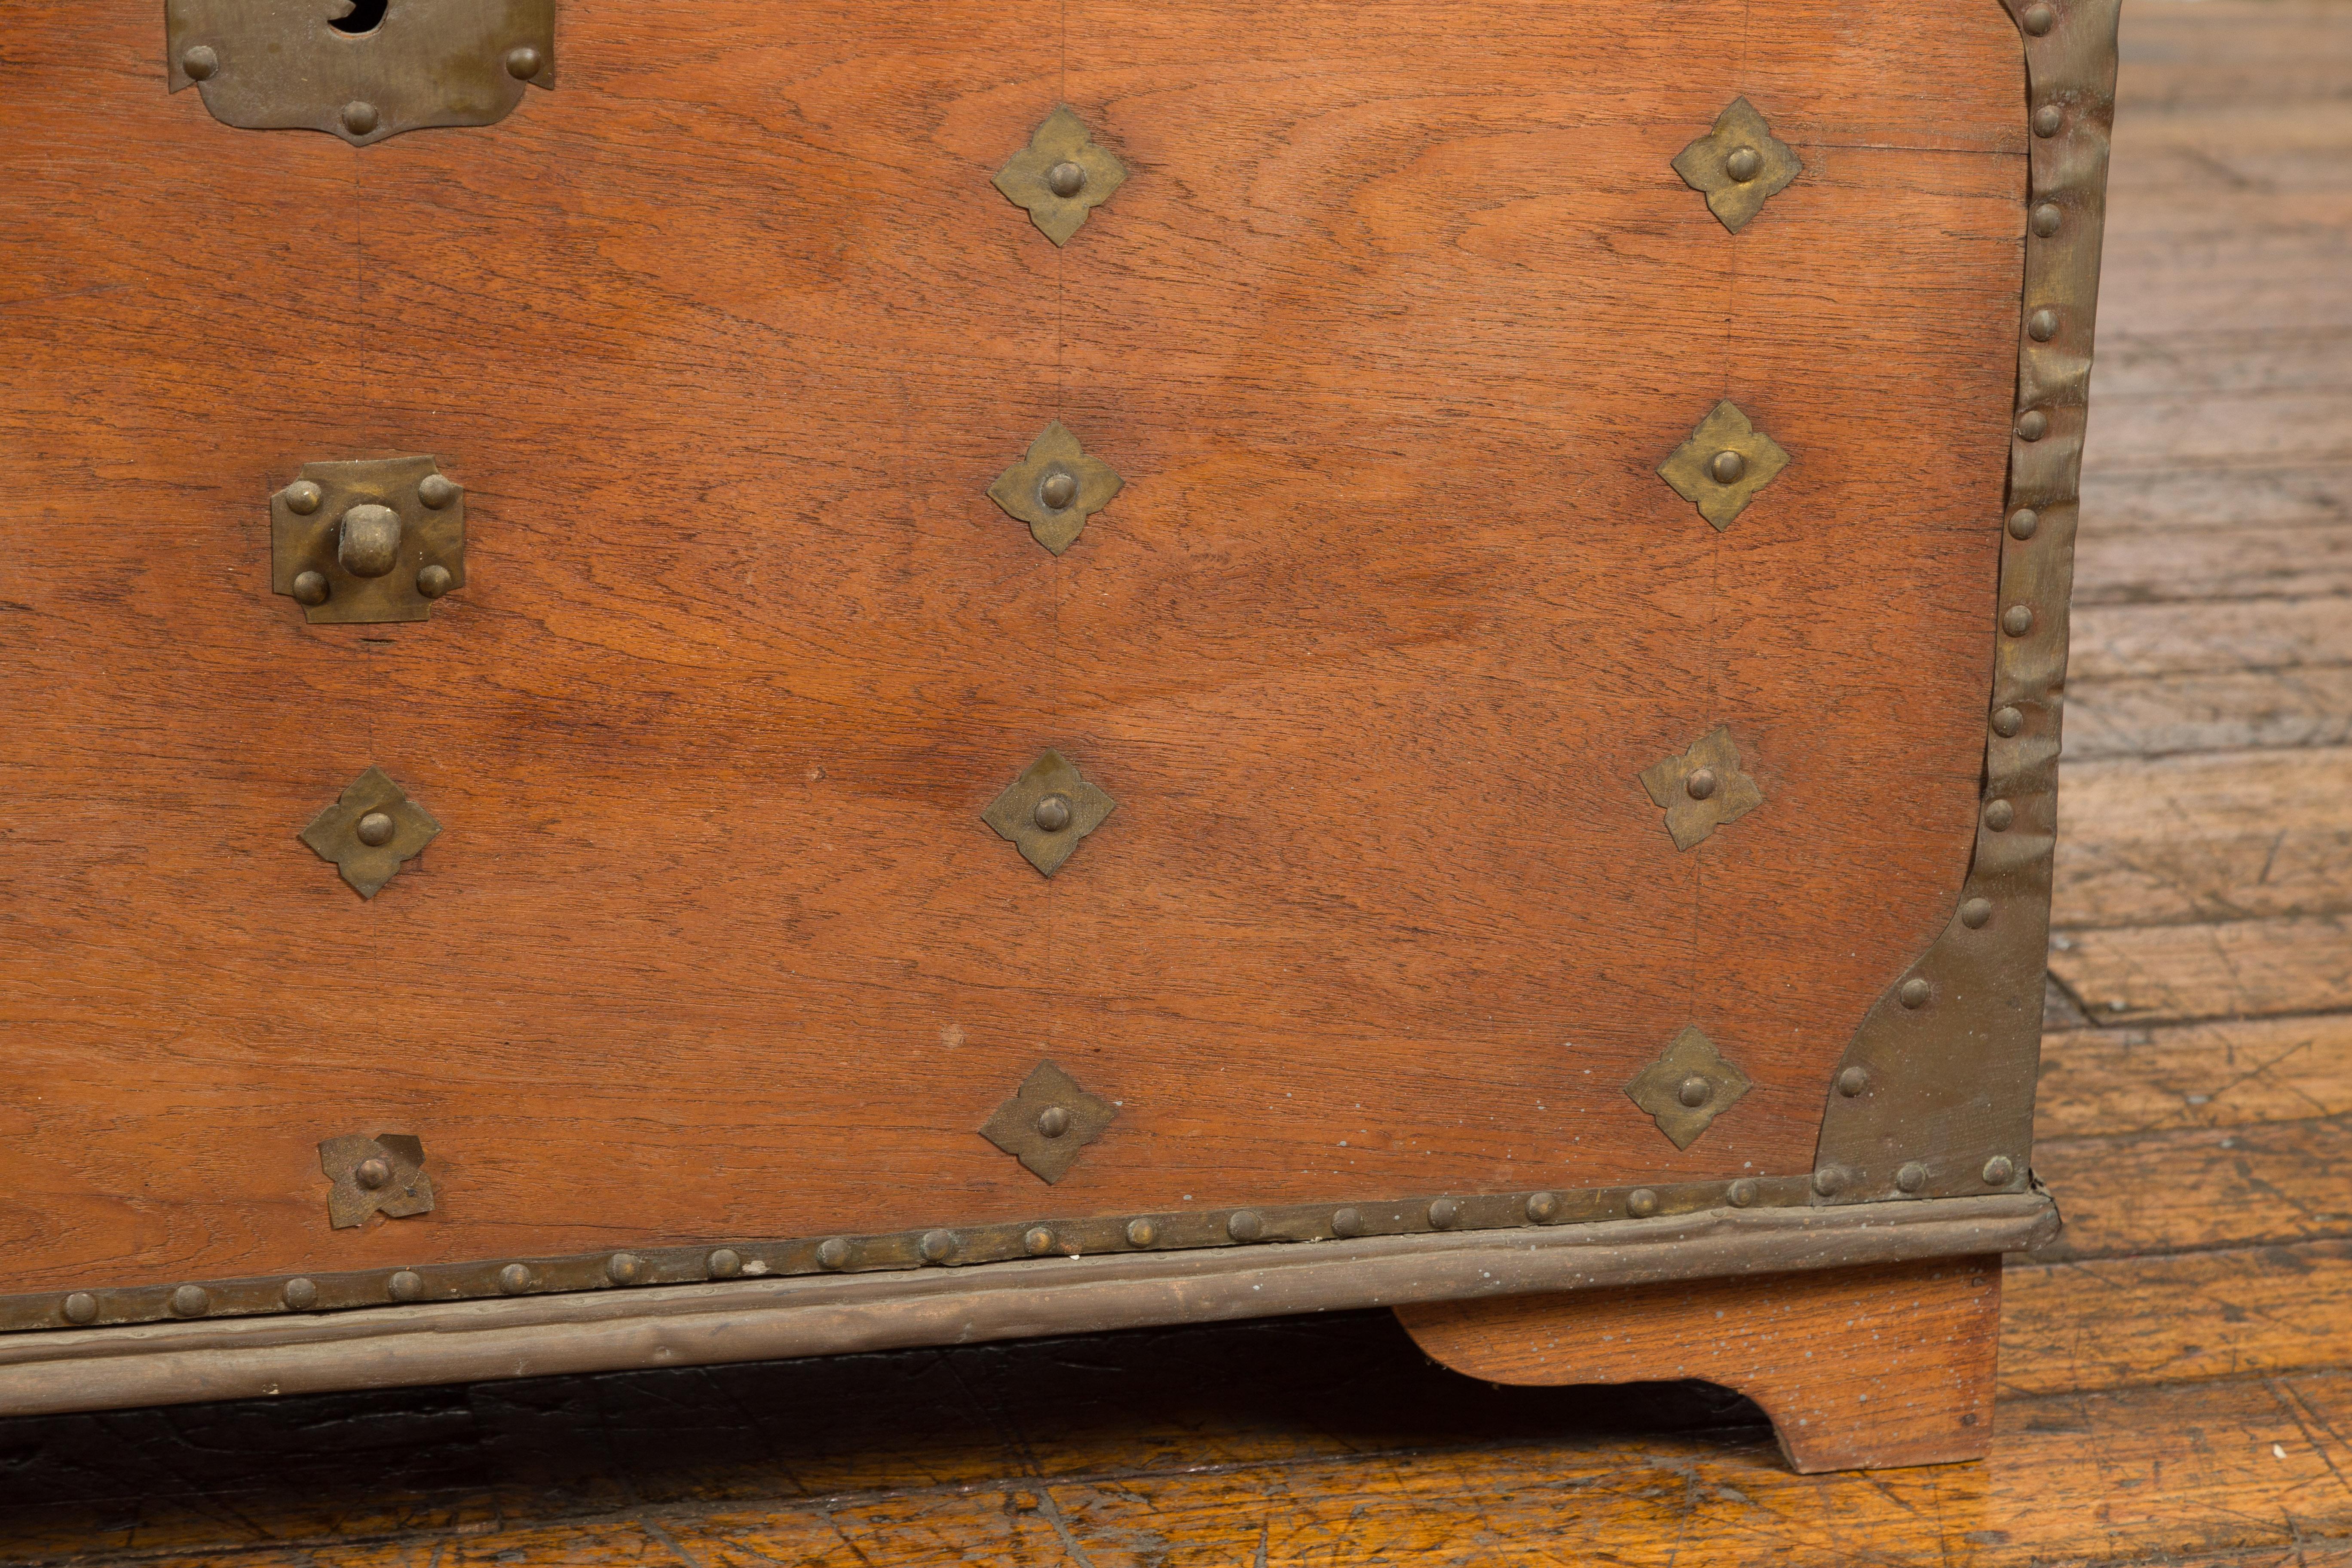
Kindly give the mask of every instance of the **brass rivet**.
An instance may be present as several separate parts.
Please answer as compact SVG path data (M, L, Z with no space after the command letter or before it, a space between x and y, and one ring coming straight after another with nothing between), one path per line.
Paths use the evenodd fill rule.
M381 847L390 841L397 828L394 821L387 813L371 812L362 816L356 827L356 835L362 843L372 847ZM362 1185L379 1186L383 1184L382 1176L371 1184L363 1174L361 1178ZM362 1171L369 1165L383 1166L381 1159L362 1163Z
M299 603L306 605L318 605L325 603L330 595L329 583L323 574L313 569L297 574L292 585L292 596Z
M2013 1180L2015 1173L2015 1163L2007 1156L1996 1155L1988 1160L1980 1173L1986 1184L1997 1186L2006 1185Z
M1039 1113L1036 1123L1039 1133L1047 1138L1058 1138L1067 1131L1070 1121L1069 1112L1063 1107L1052 1106Z
M2047 35L2054 24L2055 15L2051 5L2037 3L2027 7L2022 15L2022 25L2025 31L2032 36L2040 37Z
M1760 172L1762 160L1759 153L1752 147L1742 146L1734 150L1726 159L1725 171L1733 181L1743 184L1752 181Z
M1996 800L1988 804L1984 813L1985 825L1992 831L2005 831L2014 820L2014 808L2011 803L2006 800Z
M2047 237L2054 236L2062 226L2063 215L2062 209L2054 203L2042 203L2034 207L2032 216L2032 228L2038 237Z
M1924 1006L1932 996L1932 985L1925 978L1915 976L1904 982L1898 992L1898 1001L1904 1008L1915 1010Z
M404 1269L394 1272L387 1283L388 1292L395 1300L405 1301L416 1300L424 1293L425 1282L421 1275L413 1270Z
M425 507L435 510L444 509L461 493L460 487L445 476L435 472L420 480L417 489L418 498Z
M1959 917L1963 924L1969 929L1980 929L1989 922L1994 908L1989 900L1979 897L1967 900L1960 908Z
M2033 311L2027 318L2026 330L2029 336L2037 342L2046 342L2057 334L2060 323L2056 311L2046 307Z
M2036 510L2030 509L2021 509L2012 514L2008 522L2008 530L2011 536L2021 541L2028 540L2033 537L2038 529L2040 519Z
M380 116L374 106L364 101L355 100L346 104L341 112L342 122L351 133L357 136L365 136L376 129L380 121Z
M1032 1256L1042 1256L1052 1251L1055 1247L1055 1236L1050 1228L1042 1226L1030 1228L1024 1234L1024 1249Z
M2011 637L2022 637L2032 630L2035 617L2032 610L2028 605L2012 605L2003 612L2001 622L2003 629Z
M1685 1108L1696 1109L1706 1104L1713 1095L1713 1085L1705 1078L1696 1074L1685 1078L1678 1086L1676 1099Z
M446 595L454 585L454 577L446 566L436 563L427 565L421 569L416 579L416 585L420 594L429 599L437 599Z
M1084 189L1087 182L1087 174L1083 166L1075 162L1064 161L1054 165L1047 174L1046 182L1049 190L1056 196L1066 199L1076 196Z
M86 1324L95 1320L99 1310L99 1304L95 1296L89 1292L75 1292L66 1297L62 1305L62 1314L68 1321L78 1324Z
M170 1310L177 1316L187 1318L202 1316L210 1309L210 1294L204 1287L194 1285L184 1285L174 1290L169 1300Z
M1928 1177L1927 1167L1917 1162L1910 1162L1902 1165L1896 1173L1895 1184L1899 1190L1907 1193L1917 1193L1926 1184Z
M921 1257L927 1261L934 1263L943 1262L956 1251L956 1238L952 1232L943 1229L934 1229L924 1234L919 1242L919 1249Z
M2043 138L2054 136L2062 129L2063 122L2063 110L2059 104L2052 103L2043 105L2036 110L2032 120L2032 127L2035 134Z
M2004 738L2015 737L2021 730L2023 722L2021 711L2013 706L2004 706L1994 712L1991 721L1991 727L1995 733Z
M1730 449L1718 452L1709 462L1708 468L1710 474L1717 483L1727 486L1736 483L1745 475L1746 460L1740 453Z
M353 1180L362 1188L372 1191L383 1188L391 1179L391 1166L384 1158L373 1156L360 1162L353 1171ZM367 839L367 824L372 820L380 820L389 826L390 818L381 814L372 814L362 821L362 836L364 841L379 845L391 836L388 831L379 837Z
M308 1310L316 1304L318 1295L316 1283L308 1278L298 1277L289 1280L282 1289L281 1297L286 1308L296 1310Z
M719 1248L709 1254L706 1261L707 1274L712 1278L731 1278L740 1273L742 1263L740 1254L732 1248Z
M509 1294L519 1294L528 1289L533 1282L532 1272L528 1267L520 1263L512 1263L504 1267L499 1273L498 1283L502 1290Z
M605 1270L608 1279L617 1285L628 1285L636 1282L645 1273L644 1260L634 1254L624 1252L615 1254L606 1261Z
M1547 1223L1556 1216L1559 1208L1559 1201L1556 1194L1548 1191L1533 1194L1526 1200L1525 1212L1528 1220L1535 1223Z
M1339 1237L1352 1237L1362 1234L1363 1225L1360 1211L1353 1207L1344 1207L1335 1211L1330 1223L1333 1233Z
M1059 795L1049 795L1038 802L1033 811L1033 822L1040 830L1047 832L1060 832L1069 826L1072 816L1070 804L1066 798Z
M539 75L543 67L543 58L536 48L526 46L510 49L505 57L504 65L509 74L515 79L527 81Z
M1640 1188L1633 1191L1626 1200L1626 1213L1634 1217L1646 1217L1655 1214L1658 1205L1657 1194L1650 1188Z
M182 68L185 75L196 82L210 79L218 69L219 60L216 51L209 46L197 45L184 51L182 59Z
M1427 1211L1428 1221L1433 1227L1440 1229L1449 1228L1457 1224L1461 1216L1461 1206L1458 1201L1449 1198L1441 1198L1431 1202Z
M1064 510L1069 507L1076 498L1078 486L1075 476L1066 472L1057 471L1048 475L1041 483L1039 492L1040 499L1045 506L1056 510Z
M1745 1207L1753 1204L1759 1194L1758 1184L1752 1179L1741 1178L1734 1181L1728 1185L1727 1195L1730 1202L1736 1207Z
M309 515L316 512L323 499L322 489L313 481L299 480L286 488L282 493L289 510L301 515Z
M1692 799L1702 801L1708 799L1717 792L1718 782L1717 775L1711 769L1702 767L1696 770L1687 776L1685 786L1685 792Z
M1125 1228L1125 1236L1129 1245L1139 1247L1148 1247L1154 1244L1158 1237L1157 1227L1150 1219L1137 1218L1129 1222Z
M849 1241L842 1237L831 1237L820 1244L815 1252L815 1259L821 1267L829 1269L838 1269L844 1268L852 1260L853 1249Z
M1229 1216L1226 1227L1229 1237L1236 1242L1249 1242L1258 1239L1264 1233L1264 1221L1255 1212L1244 1209L1235 1211Z
M1835 1166L1822 1166L1812 1174L1811 1184L1814 1192L1821 1196L1833 1196L1844 1186L1844 1173Z
M1861 1095L1868 1087L1869 1076L1866 1069L1857 1065L1848 1067L1842 1070L1836 1079L1836 1088L1841 1094L1850 1098Z
M2041 410L2029 410L2017 420L2016 429L2019 437L2028 442L2038 441L2047 434L2049 426L2048 416Z

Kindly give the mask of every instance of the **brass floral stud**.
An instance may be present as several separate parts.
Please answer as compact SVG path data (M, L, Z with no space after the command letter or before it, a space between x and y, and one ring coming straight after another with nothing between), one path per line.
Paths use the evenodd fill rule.
M1709 209L1727 230L1736 234L1759 213L1769 199L1788 185L1801 172L1802 163L1789 145L1774 138L1762 116L1741 96L1721 112L1709 133L1691 142L1671 163L1689 186L1704 194Z
M1123 488L1123 479L1107 463L1086 453L1078 439L1056 420L1032 442L1024 458L1004 471L991 487L988 494L1006 513L1028 525L1034 540L1055 556L1065 552L1078 537L1091 515L1108 506Z
M1064 245L1086 221L1092 209L1105 202L1126 180L1128 172L1118 158L1094 142L1085 123L1066 106L1056 108L1034 132L1028 145L1011 159L993 178L993 184L1009 200L1028 211L1036 227L1058 247Z
M1727 529L1755 497L1790 465L1790 456L1766 434L1756 429L1746 415L1729 401L1721 401L1656 470L1675 491L1696 505L1703 517L1719 531Z
M1644 1068L1626 1087L1625 1092L1679 1149L1688 1148L1716 1118L1742 1098L1752 1085L1745 1074L1721 1055L1706 1035L1695 1026L1683 1028L1658 1060Z
M402 863L420 854L442 828L436 819L376 767L370 767L300 833L299 838L323 858L335 863L346 881L364 899L370 899L400 870Z
M1077 769L1051 749L1042 753L982 815L984 821L1014 847L1043 875L1051 878L1075 850L1080 841L1098 827L1115 809L1117 802L1099 787L1082 779Z
M1039 1064L1013 1097L1001 1103L980 1130L981 1134L1049 1184L1059 1182L1076 1162L1083 1147L1099 1138L1117 1116L1114 1105L1088 1092L1050 1060Z
M385 1133L374 1136L347 1135L328 1139L318 1145L321 1167L331 1184L328 1203L331 1228L355 1227L378 1212L389 1217L405 1217L430 1212L436 1205L431 1180L422 1170L424 1156L421 1140L412 1135Z
M1740 767L1738 751L1727 727L1718 726L1678 756L1665 759L1643 771L1638 778L1656 805L1664 810L1666 826L1677 849L1686 851L1711 836L1717 827L1742 817L1762 803L1761 788Z

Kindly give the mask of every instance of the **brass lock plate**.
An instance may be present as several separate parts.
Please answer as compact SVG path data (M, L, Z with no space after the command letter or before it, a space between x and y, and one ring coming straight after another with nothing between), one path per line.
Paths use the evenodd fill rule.
M522 99L527 86L553 87L553 0L166 0L170 91L196 86L209 112L225 124L246 129L309 129L335 134L356 147L427 127L488 125L505 118Z
M440 474L436 458L425 456L305 464L298 479L272 497L272 590L298 600L311 624L364 624L428 620L434 601L465 584L465 499L462 488Z

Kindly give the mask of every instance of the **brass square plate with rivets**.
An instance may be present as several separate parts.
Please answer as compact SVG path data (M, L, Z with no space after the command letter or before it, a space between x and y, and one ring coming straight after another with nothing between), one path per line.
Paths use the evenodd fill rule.
M1027 146L1013 156L993 177L993 184L1012 202L1028 211L1035 226L1058 247L1066 243L1096 207L1107 201L1127 178L1126 166L1108 150L1096 143L1084 122L1066 107L1058 107L1036 128Z
M430 1212L436 1204L430 1177L423 1172L424 1153L421 1139L411 1135L388 1133L373 1136L347 1134L324 1141L318 1145L320 1166L331 1184L328 1203L331 1228L341 1229L359 1226L377 1213L389 1217L407 1217Z
M1716 828L1747 815L1763 802L1759 785L1741 769L1738 750L1727 727L1718 726L1678 756L1661 760L1638 776L1654 804L1664 810L1666 828L1678 850L1688 850L1712 835Z
M1052 1061L1039 1064L1013 1096L997 1107L979 1132L1047 1184L1056 1184L1070 1169L1085 1146L1100 1138L1118 1114L1110 1102L1087 1091Z
M491 125L512 111L529 86L554 86L554 0L166 0L170 91L195 86L215 120L243 129L309 129L331 133L360 147L418 128Z
M1746 1074L1722 1056L1704 1032L1692 1025L1680 1031L1657 1060L1648 1065L1626 1087L1625 1092L1643 1111L1649 1113L1677 1149L1687 1149L1717 1117L1731 1108L1752 1087Z
M1106 462L1086 453L1079 440L1058 421L1054 421L1034 440L1024 458L1001 474L987 493L1006 513L1029 526L1035 542L1058 557L1076 542L1091 515L1108 506L1123 487L1123 479Z
M1095 831L1116 808L1117 802L1099 787L1081 778L1078 770L1055 751L1046 750L982 814L984 821L1018 849L1042 875L1051 878L1076 848L1078 842Z
M1724 109L1709 132L1690 143L1671 162L1674 168L1692 188L1704 194L1709 209L1727 229L1736 234L1801 172L1802 163L1791 148L1773 136L1764 119L1742 96Z
M1718 402L1685 441L1659 466L1657 472L1677 494L1696 505L1702 516L1718 531L1726 530L1756 496L1790 464L1790 455L1766 434L1756 429L1746 415L1728 400Z
M365 899L370 899L400 870L402 863L420 854L442 828L436 820L378 768L372 765L300 833L299 838L323 858L336 864L345 880Z
M462 488L440 473L436 458L419 457L306 463L297 479L272 496L272 591L296 599L310 624L371 624L427 620L436 600L466 584L465 495Z

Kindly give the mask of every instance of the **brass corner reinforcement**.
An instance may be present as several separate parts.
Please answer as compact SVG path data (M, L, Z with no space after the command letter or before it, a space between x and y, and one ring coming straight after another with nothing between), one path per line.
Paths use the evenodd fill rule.
M1659 1059L1644 1068L1626 1087L1626 1094L1679 1149L1687 1149L1716 1118L1730 1109L1752 1086L1747 1075L1723 1056L1702 1030L1688 1025L1676 1035Z
M1058 106L1034 132L1028 145L1013 155L993 177L993 184L1010 201L1027 210L1036 227L1059 247L1066 243L1092 213L1125 182L1129 172L1116 155L1094 142L1087 126L1069 108Z
M554 86L554 0L166 0L170 92L195 86L209 113L225 124L244 129L308 129L336 135L354 146L366 146L414 129L490 125L509 114L530 87Z
M1034 540L1054 555L1061 555L1076 541L1090 517L1108 505L1125 483L1109 464L1087 453L1076 437L1057 420L1050 423L1032 443L1024 458L1002 473L987 494L1009 515L1028 525Z
M1057 1184L1075 1163L1083 1148L1102 1136L1118 1114L1112 1103L1087 1091L1052 1061L1041 1062L1014 1093L994 1110L979 1132L1048 1184Z
M328 1139L318 1145L320 1166L331 1184L328 1202L331 1227L339 1229L358 1226L378 1213L389 1217L408 1217L430 1212L436 1204L430 1177L422 1170L425 1156L421 1140L412 1135L388 1133L373 1136L347 1135Z
M1736 234L1762 209L1767 201L1794 180L1803 166L1791 148L1773 136L1766 121L1744 97L1736 98L1720 114L1708 133L1689 143L1671 163L1688 185L1705 195L1708 208L1728 231Z
M1888 987L1864 1016L1827 1086L1811 1201L1831 1205L2028 1191L2048 934L2068 616L2116 79L2119 0L2003 0L2023 37L2029 181L2019 219L2026 245L2008 489L2000 516L1982 520L2001 533L1998 592L1985 627L1993 653L1986 713L1984 781L1970 865L1940 934Z
M1076 849L1079 842L1097 829L1116 808L1117 802L1102 789L1082 778L1077 769L1055 751L1048 748L982 812L982 820L1016 847L1042 875L1051 879Z
M1675 492L1695 504L1706 521L1719 531L1727 529L1761 489L1772 482L1790 463L1790 455L1768 436L1755 428L1748 416L1730 401L1719 401L1686 439L1660 464L1657 472Z
M300 603L310 624L373 624L427 620L436 601L467 584L464 489L442 474L435 457L415 457L305 463L297 479L272 496L271 587Z
M370 899L400 870L403 863L420 854L441 830L441 825L377 767L372 765L342 792L338 801L322 810L298 837L321 858L335 864L345 880L364 899Z
M1666 828L1677 850L1687 851L1711 836L1717 827L1744 816L1762 803L1761 788L1741 767L1738 749L1727 727L1720 725L1690 745L1682 755L1662 759L1637 776L1654 804L1664 810Z

